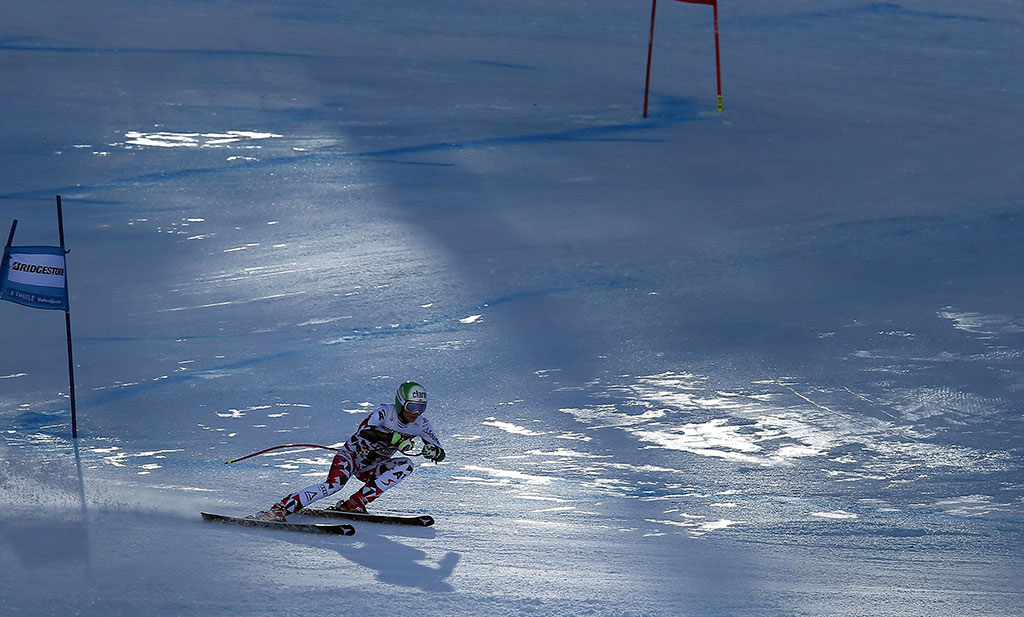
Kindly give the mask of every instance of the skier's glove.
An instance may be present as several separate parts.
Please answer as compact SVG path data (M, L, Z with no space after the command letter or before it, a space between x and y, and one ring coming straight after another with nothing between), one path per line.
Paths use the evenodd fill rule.
M399 433L394 433L391 438L391 443L399 452L406 453L413 449L415 444L414 440Z
M431 444L426 444L423 448L423 456L428 459L436 463L443 461L445 459L446 455L445 451L441 447Z

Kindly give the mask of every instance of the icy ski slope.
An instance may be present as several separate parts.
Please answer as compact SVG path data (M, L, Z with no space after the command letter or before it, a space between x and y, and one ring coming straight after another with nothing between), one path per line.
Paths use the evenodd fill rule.
M1023 499L1021 458L1024 325L1021 144L1023 10L1014 3L749 2L720 8L726 113L716 114L710 8L660 2L650 119L640 118L650 4L639 2L222 2L13 2L0 6L0 93L3 112L0 223L19 218L17 244L55 243L54 194L65 199L81 438L69 441L62 316L0 305L0 522L3 607L22 615L393 615L1020 615ZM442 465L423 464L378 507L430 512L439 522L425 531L360 525L354 538L325 538L218 527L200 522L199 509L243 515L322 478L330 459L323 450L288 451L228 466L223 461L283 442L338 444L369 409L408 377L424 381L433 397L429 413L451 453Z

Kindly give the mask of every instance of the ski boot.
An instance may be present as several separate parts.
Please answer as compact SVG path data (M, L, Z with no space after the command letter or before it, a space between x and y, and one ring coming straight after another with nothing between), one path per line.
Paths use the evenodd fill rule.
M365 496L361 492L357 492L346 500L340 501L334 506L328 509L338 510L348 512L360 513L364 514L367 513L366 506L368 502Z
M287 513L283 507L279 504L275 504L268 510L259 512L246 517L247 519L278 522L285 522Z

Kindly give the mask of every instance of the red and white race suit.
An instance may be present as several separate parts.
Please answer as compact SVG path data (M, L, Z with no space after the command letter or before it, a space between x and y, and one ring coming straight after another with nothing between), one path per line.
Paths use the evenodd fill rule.
M284 497L276 506L290 515L318 500L340 491L352 476L365 483L360 491L363 503L369 503L413 472L414 467L407 457L392 457L398 450L390 441L382 441L371 438L372 433L400 434L407 438L417 437L428 443L442 447L430 423L422 414L410 423L403 422L395 406L391 404L381 404L361 422L353 435L347 440L333 460L326 482L310 486Z

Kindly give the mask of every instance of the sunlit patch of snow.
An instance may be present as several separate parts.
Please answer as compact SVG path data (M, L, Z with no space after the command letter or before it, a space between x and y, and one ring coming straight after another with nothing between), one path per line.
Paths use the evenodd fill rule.
M720 519L718 520L705 523L700 526L701 531L713 531L723 529L735 525L742 524L744 521L737 521L726 519Z
M696 519L701 517L690 517L689 520L655 519L647 518L646 522L657 524L686 528L690 530L692 535L698 536L706 533L724 529L734 525L743 524L743 521L736 521L728 519L720 519L713 521L700 522Z
M282 135L265 132L231 130L222 133L212 132L208 133L159 131L154 132L134 131L126 131L123 143L111 145L124 147L191 148L260 148L254 142L275 138L282 138Z
M469 435L465 434L455 433L450 435L451 439L462 441L477 441L483 439L483 436L479 435Z
M654 409L638 414L622 414L613 405L597 405L587 408L566 408L561 410L596 428L614 427L626 430L640 439L660 447L757 464L772 464L799 457L818 456L828 447L830 441L827 435L806 423L791 417L765 415L753 422L745 421L738 422L729 418L713 418L703 423L685 423L674 426L664 426L669 409ZM731 401L726 406L733 409L747 409L747 405L739 405ZM766 452L761 443L774 443L774 450ZM794 440L798 443L779 443L784 439ZM720 409L711 399L704 399L704 403L710 402Z
M328 318L318 318L307 320L296 325L300 327L314 325L324 325L337 322L339 321L352 319L352 315L341 316Z
M858 515L853 513L847 512L843 510L835 510L837 511L821 512L812 512L810 516L829 519L854 519L858 518Z
M618 408L610 404L596 404L583 408L564 408L560 411L571 415L576 419L584 423L592 425L590 428L627 427L645 424L653 420L662 418L665 414L665 410L651 410L635 415L620 413Z
M1024 333L1024 321L1007 315L985 315L980 313L968 311L956 311L951 307L947 307L937 313L939 317L953 322L953 327L959 330L989 338L1001 334L1017 334Z
M554 438L561 439L583 441L590 441L594 438L583 434L571 432L566 432L558 434Z
M177 307L159 310L158 312L178 312L199 309L203 309L246 304L271 300L275 300L302 295L304 295L305 291L295 291L297 292L272 294L271 295L233 300L228 300L217 302L206 303L201 305Z
M491 426L512 434L528 436L537 436L545 434L544 432L533 431L508 422L499 421L493 417L487 419L480 424L487 426Z
M180 452L185 451L182 449L166 449L164 450L159 450L143 452L138 452L135 456L145 457L148 456L155 456L159 458L166 458L162 455Z
M991 514L995 512L1010 512L1018 509L1011 504L998 502L992 496L976 494L949 498L936 501L931 507L949 514L971 517L979 517Z
M554 506L556 507L545 508L529 511L532 513L541 513L564 512L577 510L575 506Z
M308 457L303 457L292 459L289 462L296 465L310 465L327 467L333 462L333 456L329 456L327 457L314 458Z
M218 492L214 489L201 487L196 487L181 485L175 485L162 484L158 485L151 485L151 488L181 492L211 493Z
M520 493L513 496L517 499L533 501L548 501L558 503L562 503L567 500L561 498L550 496L531 494Z
M502 481L518 481L530 484L549 484L554 478L542 476L531 475L516 471L492 468L470 465L461 468L466 471L482 473Z
M547 527L560 527L565 524L554 521L543 521L527 519L516 519L516 523L532 526Z
M890 394L892 401L891 405L900 412L900 417L911 422L919 422L930 419L940 418L945 422L953 424L968 424L977 423L987 416L999 412L1002 406L1000 401L981 397L944 386L894 390Z
M948 424L981 422L987 414L1000 413L1001 404L947 388L892 391L890 401L875 401L848 388L826 392L799 385L790 378L764 379L729 391L708 386L705 379L690 373L662 373L648 377L631 377L624 383L608 385L596 398L624 398L623 403L594 403L585 407L560 409L592 430L614 428L625 431L650 446L764 467L788 465L802 459L822 457L844 446L858 445L866 455L834 459L844 468L827 468L821 472L843 482L887 479L932 465L958 467L967 470L994 470L1007 465L1007 453L983 452L962 446L932 443L922 439L929 434L929 427L919 424L933 416ZM909 421L918 423L913 428L902 425ZM870 416L860 410L868 404Z
M590 453L582 452L560 448L560 449L548 452L540 450L530 450L525 452L526 455L533 456L569 457L576 458L609 458L608 456L600 457Z
M434 351L457 351L462 349L467 341L463 340L452 340L450 341L446 341L438 345L437 345L428 348Z

